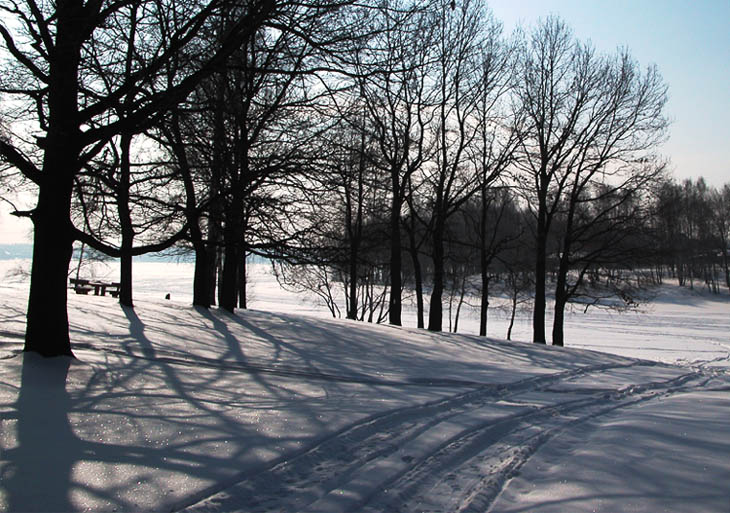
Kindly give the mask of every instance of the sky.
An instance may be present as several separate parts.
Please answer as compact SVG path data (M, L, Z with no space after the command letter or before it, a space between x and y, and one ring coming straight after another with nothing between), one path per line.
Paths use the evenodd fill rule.
M679 180L703 176L709 184L718 187L730 182L730 63L730 0L487 0L495 16L503 23L507 34L520 25L528 28L541 18L554 14L565 20L579 39L592 41L599 50L610 52L625 46L643 67L655 63L670 88L666 113L672 122L669 138L659 152L670 159L673 176ZM17 220L9 215L6 205L0 204L0 244L29 242L30 224L28 220Z
M672 122L669 140L659 151L671 159L674 177L679 180L703 176L709 184L719 187L730 181L730 29L730 0L486 0L496 18L503 22L506 34L521 24L527 29L540 19L552 14L561 17L581 40L591 40L598 50L610 52L624 46L642 66L656 64L669 88L669 97L666 113Z

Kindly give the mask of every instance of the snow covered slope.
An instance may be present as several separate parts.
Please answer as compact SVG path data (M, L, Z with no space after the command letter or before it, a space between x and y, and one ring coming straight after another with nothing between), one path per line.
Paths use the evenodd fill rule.
M699 364L679 366L571 348L563 349L398 328L279 313L244 311L235 316L199 310L173 301L139 299L134 310L121 308L113 298L71 295L69 308L76 360L21 355L26 296L22 287L0 286L0 510L233 511L723 511L730 510L730 379L724 370Z

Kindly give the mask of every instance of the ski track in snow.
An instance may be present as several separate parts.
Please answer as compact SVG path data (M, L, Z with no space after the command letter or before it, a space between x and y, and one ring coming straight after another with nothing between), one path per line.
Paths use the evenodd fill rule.
M204 491L176 509L198 513L236 510L261 513L279 511L336 512L354 511L433 512L486 512L508 481L544 443L572 426L642 402L696 389L706 389L714 374L692 369L683 370L648 361L636 361L625 364L608 364L585 367L524 379L508 384L486 385L427 404L399 408L353 424L308 449L254 474L242 475L235 480ZM614 388L576 387L559 389L577 378L600 378L605 372L629 367L666 368L671 378Z

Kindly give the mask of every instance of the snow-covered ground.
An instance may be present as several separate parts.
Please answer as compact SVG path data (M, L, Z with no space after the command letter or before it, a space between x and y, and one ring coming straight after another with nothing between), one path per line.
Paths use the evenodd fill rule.
M28 282L4 274L18 263L4 261L0 267L0 369L0 510L207 511L404 511L609 511L730 511L730 300L668 286L640 313L574 312L568 317L567 348L539 347L532 344L327 319L324 310L278 289L262 266L254 271L252 309L230 316L213 309L209 312L190 307L190 264L142 263L136 265L136 309L122 309L113 298L69 295L71 331L77 360L21 355ZM506 316L497 311L490 315L490 334L504 337ZM527 340L530 316L525 312L518 320L514 338ZM459 324L473 334L477 320L469 313Z

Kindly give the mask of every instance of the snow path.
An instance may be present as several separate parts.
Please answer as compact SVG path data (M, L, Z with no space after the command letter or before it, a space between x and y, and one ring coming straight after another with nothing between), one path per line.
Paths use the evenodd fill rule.
M705 389L711 378L698 373L669 368L658 368L647 362L601 365L530 378L504 385L483 387L426 405L396 409L376 418L354 424L305 452L254 475L243 476L241 481L185 509L190 512L241 511L259 512L292 511L333 513L359 511L432 512L487 511L509 478L523 466L539 447L563 431L588 420L647 401L694 389ZM608 370L642 367L653 371L648 382L615 388L575 387L560 388L582 378L595 382L602 382Z
M678 512L730 512L730 466L728 460L730 449L727 427L730 422L730 389L726 380L699 392L689 389L614 411L571 427L546 442L501 492L489 511L503 513L611 513L619 511L630 511L635 513Z

